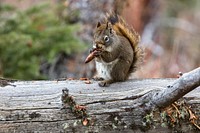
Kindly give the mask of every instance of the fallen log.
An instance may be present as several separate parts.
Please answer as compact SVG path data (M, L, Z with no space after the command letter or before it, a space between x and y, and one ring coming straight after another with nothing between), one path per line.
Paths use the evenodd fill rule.
M191 72L183 75L180 79L132 79L125 82L121 82L113 84L109 87L99 87L97 82L88 79L72 80L38 81L16 81L0 79L0 132L43 132L41 133L50 132L54 133L61 132L142 132L199 132L200 104L200 67Z

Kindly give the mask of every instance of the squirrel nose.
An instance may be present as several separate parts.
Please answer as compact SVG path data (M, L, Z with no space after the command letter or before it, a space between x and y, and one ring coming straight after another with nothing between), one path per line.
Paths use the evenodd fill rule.
M93 46L93 48L98 48L96 49L100 48L99 44L98 43L94 43Z
M102 45L104 45L100 42L94 42L93 48L98 48L96 49L101 48L102 48Z

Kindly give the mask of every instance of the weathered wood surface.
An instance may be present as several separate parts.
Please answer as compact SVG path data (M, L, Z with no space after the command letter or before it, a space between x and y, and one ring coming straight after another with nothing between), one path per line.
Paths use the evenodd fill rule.
M4 87L0 87L0 132L43 132L41 133L50 132L54 133L61 132L125 132L140 132L137 128L133 130L130 123L133 119L137 119L137 113L127 112L127 109L135 104L134 100L152 90L160 90L164 89L169 85L173 83L175 79L139 79L137 80L129 80L125 82L116 83L107 88L102 88L98 86L97 82L92 81L92 84L86 84L85 81L76 80L56 81L17 81L9 84L16 85L16 87L8 85ZM61 100L62 90L66 88L69 90L69 95L73 97L77 104L86 106L87 113L91 118L95 118L95 124L92 126L83 126L80 118L77 118L72 112L70 106L68 106L64 109L62 109L62 104ZM200 86L183 97L187 100L187 103L192 105L192 108L196 115L200 117ZM148 131L149 132L172 132L172 130L158 126Z

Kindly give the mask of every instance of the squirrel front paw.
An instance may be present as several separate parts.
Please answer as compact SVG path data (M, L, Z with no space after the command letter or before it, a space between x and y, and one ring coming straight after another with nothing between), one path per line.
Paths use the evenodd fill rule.
M94 56L97 57L101 55L102 53L103 52L99 50L95 50L94 52Z

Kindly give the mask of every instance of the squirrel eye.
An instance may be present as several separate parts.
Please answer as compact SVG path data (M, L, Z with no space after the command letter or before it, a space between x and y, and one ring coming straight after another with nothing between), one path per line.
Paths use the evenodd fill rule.
M109 37L107 36L108 35L104 36L104 41L107 42L109 41Z

